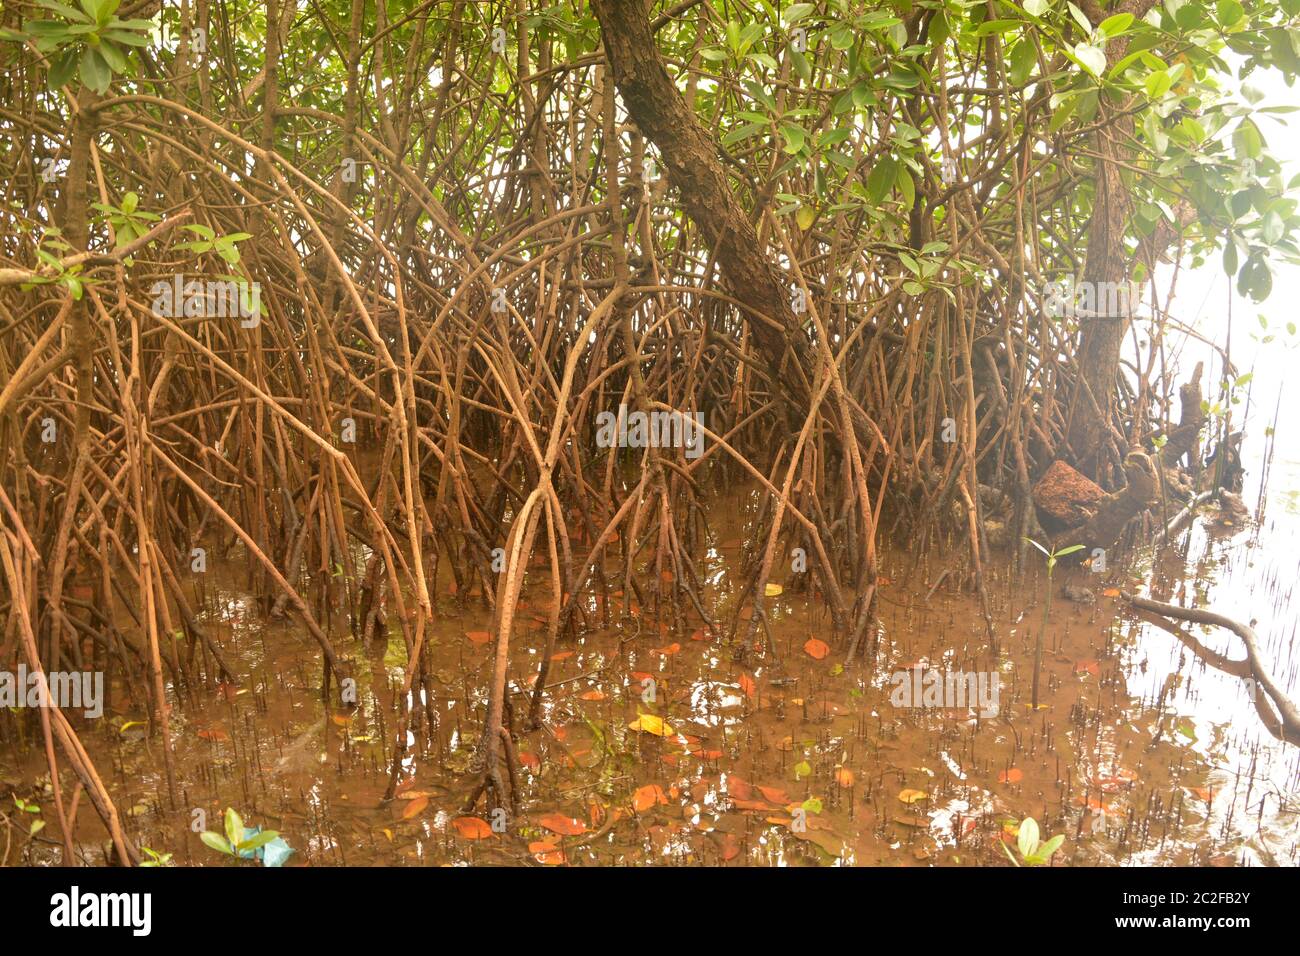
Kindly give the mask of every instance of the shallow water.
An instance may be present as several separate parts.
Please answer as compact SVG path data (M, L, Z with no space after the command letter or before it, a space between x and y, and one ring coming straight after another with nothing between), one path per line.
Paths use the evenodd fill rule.
M478 598L454 596L441 582L432 634L433 699L419 702L429 721L412 730L398 799L383 802L406 652L400 635L364 645L347 635L344 616L334 616L332 640L353 661L360 706L326 711L319 697L320 661L315 646L296 624L265 620L239 576L215 566L206 577L207 623L242 679L237 686L191 687L171 709L179 808L170 809L159 743L146 737L144 707L117 687L107 719L78 727L135 840L184 864L221 865L227 860L201 843L196 829L221 829L220 814L233 805L250 825L278 830L295 850L289 864L445 864L1009 865L1001 847L1022 817L1034 816L1046 835L1066 835L1054 864L1293 864L1297 856L1297 750L1268 735L1252 708L1246 683L1206 665L1175 636L1128 613L1113 589L1141 587L1142 569L1096 574L1070 560L1057 571L1044 655L1041 708L1029 708L1033 644L1042 619L1043 580L1014 584L995 571L990 586L1000 652L992 656L975 598L955 591L952 576L924 603L944 563L886 553L876 642L847 667L820 602L791 575L774 577L786 590L767 602L776 658L727 635L735 608L734 573L757 497L739 492L718 508L734 517L721 525L703 567L721 629L678 632L611 598L611 625L560 643L547 682L543 728L519 736L521 804L518 819L480 804L472 821L458 812L475 780L471 759L485 712L492 643L483 640L491 615ZM1261 528L1210 513L1153 561L1154 596L1181 603L1188 596L1255 625L1277 680L1295 690L1291 590L1297 554L1279 542L1294 526L1269 505ZM998 715L980 716L972 701L899 708L891 674L997 670ZM537 672L549 589L526 589L512 650L511 681L525 686ZM26 793L45 770L38 748L29 748L20 767L13 744L0 750L0 777L19 778ZM103 859L103 829L87 807L78 826L79 850L89 862ZM1199 629L1209 648L1242 657L1233 635ZM1093 605L1071 603L1056 590L1064 583L1090 587L1098 597ZM642 712L663 718L671 729L663 736L630 727ZM58 840L53 835L30 850L29 862L56 862ZM527 714L527 697L518 694L515 713ZM236 551L225 567L243 569Z

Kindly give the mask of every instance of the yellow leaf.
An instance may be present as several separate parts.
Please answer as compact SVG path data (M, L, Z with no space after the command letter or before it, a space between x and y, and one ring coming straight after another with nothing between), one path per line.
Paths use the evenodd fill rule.
M781 585L774 583L768 583L765 587L765 595L768 597L775 597L781 595L783 592L783 588Z
M906 804L913 804L927 799L927 795L925 792L913 789L904 789L898 795L898 799Z
M631 730L644 732L663 737L674 735L674 730L661 718L652 714L642 714L628 726Z

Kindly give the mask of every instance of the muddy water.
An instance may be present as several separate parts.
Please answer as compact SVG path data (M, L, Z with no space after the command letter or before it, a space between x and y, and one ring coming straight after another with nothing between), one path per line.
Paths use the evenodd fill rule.
M946 583L926 597L945 565L939 556L917 565L903 552L886 556L878 631L860 659L846 667L819 601L787 576L783 593L768 601L774 656L724 637L737 606L736 573L755 503L753 493L737 493L714 512L729 512L704 561L721 633L672 631L618 597L611 600L611 625L562 643L549 675L543 728L520 736L520 815L505 820L480 803L476 823L458 812L475 779L471 760L485 711L492 645L480 641L491 616L478 600L452 595L441 581L432 638L435 679L397 800L383 801L406 651L399 636L363 646L336 616L333 638L355 668L360 706L327 711L319 698L320 656L301 627L265 620L241 582L239 553L204 577L205 618L241 679L238 685L191 688L173 701L172 727L179 801L170 808L159 740L145 734L143 706L117 687L107 718L81 731L137 842L185 864L221 865L227 861L197 838L198 822L219 830L222 810L233 805L251 825L278 830L293 848L293 864L446 864L1009 865L1002 849L1016 820L1033 815L1048 835L1065 834L1056 864L1293 864L1297 856L1297 750L1271 738L1252 709L1246 683L1205 664L1180 639L1127 613L1113 592L1154 576L1156 596L1183 602L1191 594L1227 613L1254 619L1278 681L1295 691L1293 588L1298 552L1278 543L1295 528L1266 514L1261 527L1211 514L1161 555L1122 573L1058 568L1046 634L1040 707L1029 707L1034 640L1043 620L1044 580L991 582L999 651L989 648L976 601ZM894 676L956 671L998 674L997 715L970 700L902 708ZM513 646L512 681L525 688L537 672L549 591L528 589ZM53 810L38 783L44 768L37 748L0 750L0 773ZM89 862L103 859L103 830L85 807L78 828L79 848ZM1211 649L1241 658L1230 634L1201 632ZM57 834L29 850L28 862L56 861ZM1068 601L1057 591L1065 582L1094 592L1092 604Z

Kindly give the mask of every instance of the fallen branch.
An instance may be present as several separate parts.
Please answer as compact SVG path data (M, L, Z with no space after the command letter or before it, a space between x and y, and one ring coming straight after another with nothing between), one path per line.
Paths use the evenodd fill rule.
M1152 612L1175 619L1219 626L1228 629L1242 639L1247 651L1247 658L1255 683L1266 692L1278 711L1290 742L1300 744L1300 713L1293 702L1279 689L1263 663L1258 647L1256 634L1251 627L1214 612L1202 609L1187 608L1155 601L1121 591L1123 599L1136 608Z

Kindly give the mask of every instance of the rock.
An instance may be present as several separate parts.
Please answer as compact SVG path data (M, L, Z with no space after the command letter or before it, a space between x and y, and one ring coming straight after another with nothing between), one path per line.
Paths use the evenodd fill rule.
M1249 514L1249 510L1240 496L1230 491L1221 491L1219 499L1223 510L1236 517L1244 517Z
M1076 603L1090 605L1095 603L1095 595L1093 591L1087 588L1065 584L1062 589L1062 593L1065 598Z
M1034 502L1042 514L1061 527L1070 527L1086 521L1095 514L1097 503L1106 495L1102 488L1063 461L1058 460L1052 464L1034 487L1032 493Z

